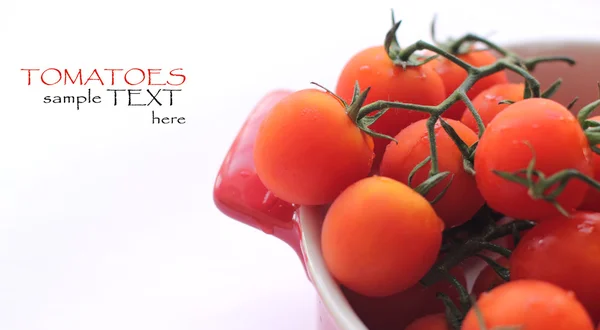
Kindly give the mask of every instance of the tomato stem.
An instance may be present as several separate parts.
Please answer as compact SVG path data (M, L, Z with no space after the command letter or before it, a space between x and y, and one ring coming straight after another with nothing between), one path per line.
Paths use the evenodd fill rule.
M558 172L548 177L540 171L535 169L536 158L535 151L529 143L526 143L532 152L532 158L527 168L511 172L493 170L495 174L505 179L528 188L528 194L532 199L543 200L548 202L555 206L560 213L566 216L569 216L568 212L560 205L556 199L564 190L569 182L573 179L579 180L587 184L592 188L600 191L600 182L599 182L575 169L566 169Z
M543 98L550 99L558 90L562 84L562 79L560 78L558 79L548 87L548 89L543 92L542 92L540 97Z
M514 230L521 231L530 229L535 226L535 222L524 220L516 220L513 222L498 226L493 220L479 232L473 235L465 241L459 241L449 247L447 253L440 262L439 262L421 279L421 283L426 286L434 284L443 279L441 272L451 269L458 265L468 258L474 256L484 250L489 250L500 254L506 257L510 257L511 251L489 242L512 234ZM488 212L482 212L485 214L480 214L463 226L467 226L471 222L477 222L482 219L479 217L489 217Z
M469 110L473 117L476 122L478 129L478 136L480 139L482 135L485 130L485 126L482 119L471 100L468 97L465 92L460 92L459 96L463 101L466 105L468 110Z
M468 34L453 42L447 47L439 46L420 40L403 49L399 47L396 37L400 22L395 22L392 10L392 28L388 31L384 44L389 55L396 65L400 65L404 68L410 65L420 65L431 60L437 56L441 56L459 66L467 72L467 78L442 102L436 106L432 106L400 102L382 101L376 101L359 110L358 119L364 118L370 113L388 108L411 110L428 113L430 117L427 122L428 137L430 142L431 168L429 173L430 177L439 173L439 169L434 129L436 121L455 103L461 101L465 103L467 108L474 118L477 124L479 138L484 134L485 126L480 115L467 94L476 82L488 76L504 70L512 71L524 78L526 83L526 91L529 97L541 97L540 82L528 71L534 69L537 64L545 62L565 62L571 65L576 64L573 59L562 56L537 57L523 60L515 54L480 36L473 34ZM476 67L464 61L455 55L464 43L478 43L482 43L503 56L490 65ZM415 53L421 50L428 50L436 54L424 60L415 60ZM557 80L542 96L552 95L561 84L561 80ZM464 167L467 172L474 173L471 159L465 157ZM431 33L435 38L435 16L431 24ZM476 151L473 147L472 154Z
M497 253L504 257L509 258L513 252L508 249L490 242L481 242L481 247L486 250Z
M458 53L462 45L466 43L472 43L479 42L484 44L491 49L497 52L503 56L507 56L511 53L494 43L483 37L473 34L466 34L466 35L458 39L452 43L449 47L450 51L454 54Z
M572 109L579 99L579 97L574 97L574 99L567 105L567 109L569 110L573 110Z
M578 112L577 117L578 120L580 124L584 129L588 128L586 121L593 111L600 106L600 99L590 103L585 106Z
M435 176L439 171L439 166L437 156L437 146L435 132L435 127L438 116L436 115L431 115L429 119L427 120L426 125L430 147L431 165L430 169L429 176Z
M541 63L550 62L564 62L568 64L570 66L572 66L576 64L575 60L571 58L563 56L542 56L540 57L536 57L523 61L525 68L530 71L534 71L537 65Z
M459 294L459 300L462 309L465 314L470 308L470 297L467 290L457 278L444 269L439 271L445 278L447 280L455 287Z
M510 281L510 271L505 267L504 267L494 260L489 257L485 255L479 253L474 255L486 262L503 281L506 282Z
M449 327L453 330L460 330L461 324L465 316L465 312L462 312L454 303L449 296L443 293L440 292L436 293L436 298L440 299L443 303L445 307L445 314Z

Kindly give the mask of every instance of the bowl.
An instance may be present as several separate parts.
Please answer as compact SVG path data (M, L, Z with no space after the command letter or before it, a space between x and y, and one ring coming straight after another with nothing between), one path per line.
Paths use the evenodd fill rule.
M318 305L319 311L318 330L369 330L348 300L339 286L328 271L321 254L320 235L324 212L320 207L298 207L285 202L272 195L259 180L254 169L252 158L253 142L261 121L274 104L293 91L287 90L275 90L266 94L252 110L227 154L216 179L214 190L214 202L221 212L236 220L261 230L266 233L278 237L295 250L303 265L308 279L313 285L319 297ZM579 97L578 105L573 108L575 112L583 105L596 100L599 96L597 83L600 79L600 65L594 65L600 58L600 42L551 42L547 41L517 44L504 46L524 56L565 55L573 58L578 62L573 68L563 64L544 64L539 66L534 73L543 87L548 86L560 76L564 81L554 99L563 104L568 104L574 97ZM512 75L510 80L519 81L519 77Z

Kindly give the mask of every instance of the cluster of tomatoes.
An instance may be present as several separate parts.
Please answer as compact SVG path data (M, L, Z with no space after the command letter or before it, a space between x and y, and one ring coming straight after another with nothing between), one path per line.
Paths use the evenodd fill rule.
M575 117L568 107L535 92L527 67L514 57L518 69L499 61L509 53L498 55L488 49L439 45L442 57L428 52L406 57L393 39L384 45L365 49L352 57L341 72L335 91L312 88L294 92L279 102L265 118L255 141L254 158L257 174L268 189L279 198L297 205L326 207L322 231L322 252L330 272L343 288L350 302L370 329L491 329L497 326L520 326L524 329L592 329L600 320L600 161L593 136L600 118ZM526 220L536 225L531 229L488 242L468 230L475 223L491 219L492 223L483 227L492 232L504 224ZM477 300L465 302L465 266L460 259L444 269L446 258L465 259L482 256L490 265L479 274L469 295ZM450 279L424 285L421 280L434 270ZM529 79L526 83L510 83L506 73L507 67ZM481 76L460 63L476 68L496 68ZM368 113L363 110L378 103L390 105ZM461 240L447 233L462 233ZM486 249L501 253L486 256ZM464 84L475 75L476 82ZM467 86L463 96L456 93Z

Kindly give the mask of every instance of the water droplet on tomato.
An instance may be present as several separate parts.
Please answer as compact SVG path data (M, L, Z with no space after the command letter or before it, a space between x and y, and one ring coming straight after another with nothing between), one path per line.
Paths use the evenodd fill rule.
M536 129L540 127L540 125L538 124L532 124L532 129Z
M360 71L367 71L371 69L371 67L367 65L364 65L360 67L359 70Z
M593 223L587 222L586 222L579 224L577 227L578 231L585 234L589 234L593 232L595 228Z
M245 178L247 178L251 176L252 174L252 172L248 170L241 170L239 173L240 177Z

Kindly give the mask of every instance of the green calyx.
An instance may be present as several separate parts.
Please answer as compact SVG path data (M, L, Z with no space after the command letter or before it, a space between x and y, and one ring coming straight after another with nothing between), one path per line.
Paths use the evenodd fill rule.
M412 54L405 59L402 55L402 50L396 36L398 30L402 22L401 20L396 22L393 10L392 9L391 15L392 21L392 25L391 29L387 33L384 42L384 47L389 57L395 65L400 66L405 70L408 67L416 67L424 64L438 57L440 55L435 55L424 58L422 58L416 54Z
M370 86L361 92L357 81L354 88L353 97L350 104L327 88L315 82L310 82L313 84L321 88L338 100L345 108L347 114L360 130L375 138L383 138L397 143L397 140L393 137L373 131L368 127L371 125L390 109L386 108L379 109L375 115L369 116L361 110L370 90Z
M600 98L595 101L590 103L582 108L577 114L577 118L581 126L584 131L589 142L591 148L595 153L600 154L600 147L597 146L600 144L600 123L596 121L588 119L593 111L595 111L600 105ZM570 107L577 101L577 98L571 102ZM598 83L599 91L600 95L600 83Z
M594 189L600 190L600 183L578 171L574 169L566 169L556 173L548 177L540 171L535 169L536 161L535 151L529 142L523 141L532 150L532 158L526 169L519 170L514 172L509 172L493 170L495 174L507 180L524 186L528 188L528 195L535 200L543 200L550 203L562 214L568 217L569 213L558 203L557 198L564 190L570 180L577 179L586 183Z

